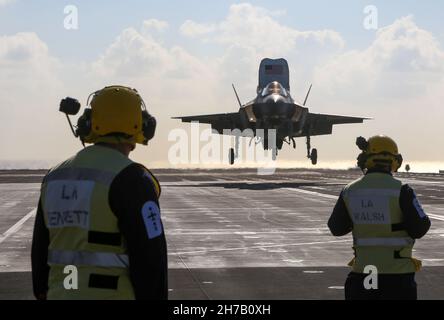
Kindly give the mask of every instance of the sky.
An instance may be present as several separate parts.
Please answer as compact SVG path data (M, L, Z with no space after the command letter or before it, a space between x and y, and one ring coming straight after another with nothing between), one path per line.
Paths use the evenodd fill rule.
M317 0L313 1L175 1L120 1L0 0L0 167L28 166L33 167L53 164L70 156L82 147L71 134L63 114L58 112L59 100L67 96L77 97L84 106L90 93L107 85L120 84L137 88L146 101L149 111L158 119L158 129L155 139L146 147L138 146L133 159L152 167L174 167L167 155L174 141L167 141L172 130L179 128L190 132L189 125L169 118L175 116L230 112L237 112L238 106L230 85L235 84L242 102L246 102L255 97L258 68L261 58L287 58L290 68L291 94L296 101L302 101L311 82L313 87L308 103L311 112L372 117L366 124L335 126L332 136L312 137L312 143L319 151L319 166L337 163L352 165L358 153L354 144L356 137L386 134L394 138L407 162L429 162L444 163L443 125L444 75L444 41L443 2L402 0L380 1ZM304 139L297 139L298 150L294 151L287 145L279 156L278 163L283 166L306 164ZM78 14L78 28L70 29L63 23L71 12L65 13L66 6L75 6ZM374 30L363 26L368 14L363 10L370 5L377 9L377 25Z

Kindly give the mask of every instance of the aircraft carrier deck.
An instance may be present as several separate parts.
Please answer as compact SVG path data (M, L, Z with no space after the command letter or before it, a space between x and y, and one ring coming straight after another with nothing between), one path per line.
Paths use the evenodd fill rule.
M345 184L361 175L359 171L341 171L312 169L279 170L272 176L258 176L253 169L235 169L231 170L154 170L162 185L161 208L169 248L169 299L344 299L343 285L349 269L345 266L352 257L351 236L336 238L330 235L326 223L340 190ZM0 299L33 299L30 269L30 250L33 225L40 183L45 171L0 171ZM424 268L417 276L419 299L444 299L444 175L434 174L397 174L400 179L414 187L425 209L432 221L432 227L428 234L416 243L414 255L423 261Z

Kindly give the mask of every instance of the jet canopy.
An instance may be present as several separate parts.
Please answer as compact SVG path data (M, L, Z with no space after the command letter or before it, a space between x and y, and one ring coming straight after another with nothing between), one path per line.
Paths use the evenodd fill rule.
M270 83L262 90L262 94L260 94L264 97L273 94L279 94L279 95L287 97L288 95L287 91L286 90L279 82L275 81L274 81Z

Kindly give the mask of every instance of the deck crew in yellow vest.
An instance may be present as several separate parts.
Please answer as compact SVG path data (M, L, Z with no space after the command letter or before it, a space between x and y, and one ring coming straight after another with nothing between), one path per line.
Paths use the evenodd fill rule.
M360 299L417 299L417 291L415 279L415 273L421 268L421 262L412 256L412 250L416 239L423 237L429 229L431 224L429 219L423 210L412 188L393 177L392 173L397 171L402 163L402 157L399 153L396 143L388 136L372 136L368 141L360 136L357 140L357 145L363 151L358 157L358 166L365 172L364 176L346 186L342 191L331 216L328 222L328 226L334 236L342 236L352 232L353 238L354 259L350 263L352 270L345 283L345 298L349 300ZM370 274L377 275L375 283L369 278Z
M166 243L159 207L160 185L148 169L128 158L130 152L134 150L137 143L146 145L154 136L156 125L155 118L148 113L142 98L136 90L121 86L110 86L91 94L87 103L92 102L79 119L74 133L82 142L91 144L72 157L50 170L43 180L34 230L32 249L32 271L34 295L39 299L167 299L167 258ZM80 105L76 99L65 98L60 105L60 111L73 115L79 111Z

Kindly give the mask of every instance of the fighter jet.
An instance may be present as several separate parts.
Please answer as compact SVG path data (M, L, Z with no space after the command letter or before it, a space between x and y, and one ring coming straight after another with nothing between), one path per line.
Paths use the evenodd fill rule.
M315 166L318 156L317 149L311 148L310 137L315 136L332 134L333 124L361 123L368 118L310 113L306 105L312 87L311 85L302 104L296 103L290 94L289 75L289 68L286 59L272 59L266 58L261 61L259 69L259 79L256 98L246 104L242 104L234 86L233 89L240 107L238 112L217 114L176 117L172 119L179 119L183 122L195 122L211 124L212 129L221 134L239 135L244 136L243 132L253 133L256 143L262 143L264 150L272 150L273 159L277 157L278 151L282 149L284 142L296 148L295 137L306 137L307 157ZM275 143L268 142L268 133L269 129L275 129ZM229 160L232 165L236 156L235 149L229 148ZM236 149L238 149L239 139L236 139Z

